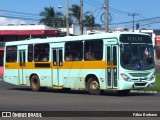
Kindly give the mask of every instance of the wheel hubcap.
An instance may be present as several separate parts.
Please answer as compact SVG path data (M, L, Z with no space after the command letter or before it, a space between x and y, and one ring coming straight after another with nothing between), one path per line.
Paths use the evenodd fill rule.
M93 81L90 86L90 88L93 90L95 90L99 89L99 86L97 82L95 81Z

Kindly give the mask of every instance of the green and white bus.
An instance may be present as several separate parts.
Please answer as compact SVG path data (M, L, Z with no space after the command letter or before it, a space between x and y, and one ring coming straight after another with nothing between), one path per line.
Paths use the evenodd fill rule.
M4 81L15 85L30 86L33 91L38 91L43 88L51 87L54 89L63 89L86 90L91 94L99 94L105 90L114 90L120 93L128 93L132 90L143 89L149 87L153 87L155 82L155 75L154 48L150 36L146 34L138 33L127 32L121 33L105 33L89 35L75 36L59 37L55 38L35 39L11 42L7 42L5 45L4 60Z

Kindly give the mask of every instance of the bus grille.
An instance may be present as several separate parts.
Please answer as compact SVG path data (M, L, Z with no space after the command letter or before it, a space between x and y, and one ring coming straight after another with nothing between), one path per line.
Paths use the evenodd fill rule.
M135 86L144 86L148 83L135 83Z
M151 73L128 73L133 77L146 77Z
M144 78L145 79L139 78L141 79L132 79L132 81L147 81L147 77L146 79Z

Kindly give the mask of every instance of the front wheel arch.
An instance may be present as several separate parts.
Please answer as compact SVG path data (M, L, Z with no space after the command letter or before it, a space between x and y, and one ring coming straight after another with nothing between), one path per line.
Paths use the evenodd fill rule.
M85 80L85 82L86 88L90 94L95 95L99 95L101 93L100 89L100 85L98 79L95 75L90 74L90 75L87 76Z
M39 91L40 89L40 80L38 76L34 74L34 76L33 74L30 78L30 84L32 91Z

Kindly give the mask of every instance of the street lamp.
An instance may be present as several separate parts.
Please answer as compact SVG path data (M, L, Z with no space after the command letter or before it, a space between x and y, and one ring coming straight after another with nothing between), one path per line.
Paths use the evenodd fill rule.
M69 11L68 8L69 10L68 5L68 0L66 0L66 30L67 34L65 35L69 36ZM59 9L63 8L63 6L59 5L58 7Z
M59 9L63 8L63 6L59 5L58 7Z

